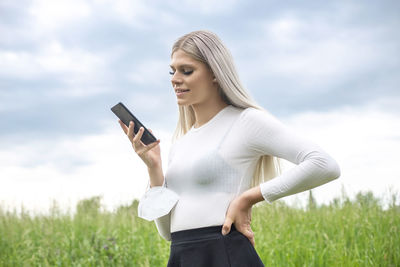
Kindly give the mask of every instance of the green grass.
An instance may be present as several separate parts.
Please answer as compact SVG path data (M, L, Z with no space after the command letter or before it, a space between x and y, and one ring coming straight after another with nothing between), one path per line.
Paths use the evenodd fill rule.
M330 205L318 206L311 201L306 209L301 209L290 207L279 201L271 205L265 203L254 207L252 226L256 236L256 249L266 266L400 266L400 208L395 201L384 210L379 201L370 193L360 194L352 202L348 198L336 199ZM15 212L7 212L0 208L0 266L166 266L169 254L169 243L159 236L154 223L145 221L137 217L137 200L128 206L122 206L112 213L102 209L100 196L79 202L75 215L62 213L55 206L49 215L30 215L27 211Z

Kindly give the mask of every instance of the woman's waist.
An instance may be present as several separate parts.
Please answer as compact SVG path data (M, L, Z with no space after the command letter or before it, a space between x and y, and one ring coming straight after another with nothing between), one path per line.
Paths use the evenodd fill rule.
M187 195L180 195L179 201L171 211L171 232L180 231L190 229L221 225L224 223L226 212L233 197L231 194L219 193L217 194Z

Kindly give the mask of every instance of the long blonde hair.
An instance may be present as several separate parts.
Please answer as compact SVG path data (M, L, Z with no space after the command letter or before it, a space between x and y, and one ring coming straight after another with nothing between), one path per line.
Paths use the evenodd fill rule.
M179 49L183 51L197 60L206 64L212 71L219 85L219 93L221 97L226 103L242 109L252 107L261 110L266 111L254 101L246 91L240 81L233 62L233 59L229 51L222 42L217 35L209 31L195 31L187 34L178 39L173 45L171 55ZM256 166L251 185L255 186L276 176L280 173L280 164L278 158L268 155L261 156ZM195 122L194 109L190 106L179 106L179 119L172 140L175 141L188 132Z

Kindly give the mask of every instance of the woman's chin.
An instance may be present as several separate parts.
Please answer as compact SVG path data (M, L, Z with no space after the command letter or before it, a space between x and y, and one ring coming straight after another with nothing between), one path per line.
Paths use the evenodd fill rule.
M191 104L187 101L180 99L178 99L177 102L178 105L181 106L187 106Z

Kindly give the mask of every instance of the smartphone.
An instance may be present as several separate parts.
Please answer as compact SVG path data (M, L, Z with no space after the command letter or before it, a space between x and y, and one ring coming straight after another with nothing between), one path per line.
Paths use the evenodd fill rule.
M147 130L147 129L126 107L123 103L119 102L119 103L112 107L111 109L114 114L128 127L129 127L129 122L132 121L134 122L134 135L135 133L136 135L140 128L141 127L145 128L142 136L140 140L145 144L147 145L156 141L158 141L157 140L151 132Z

